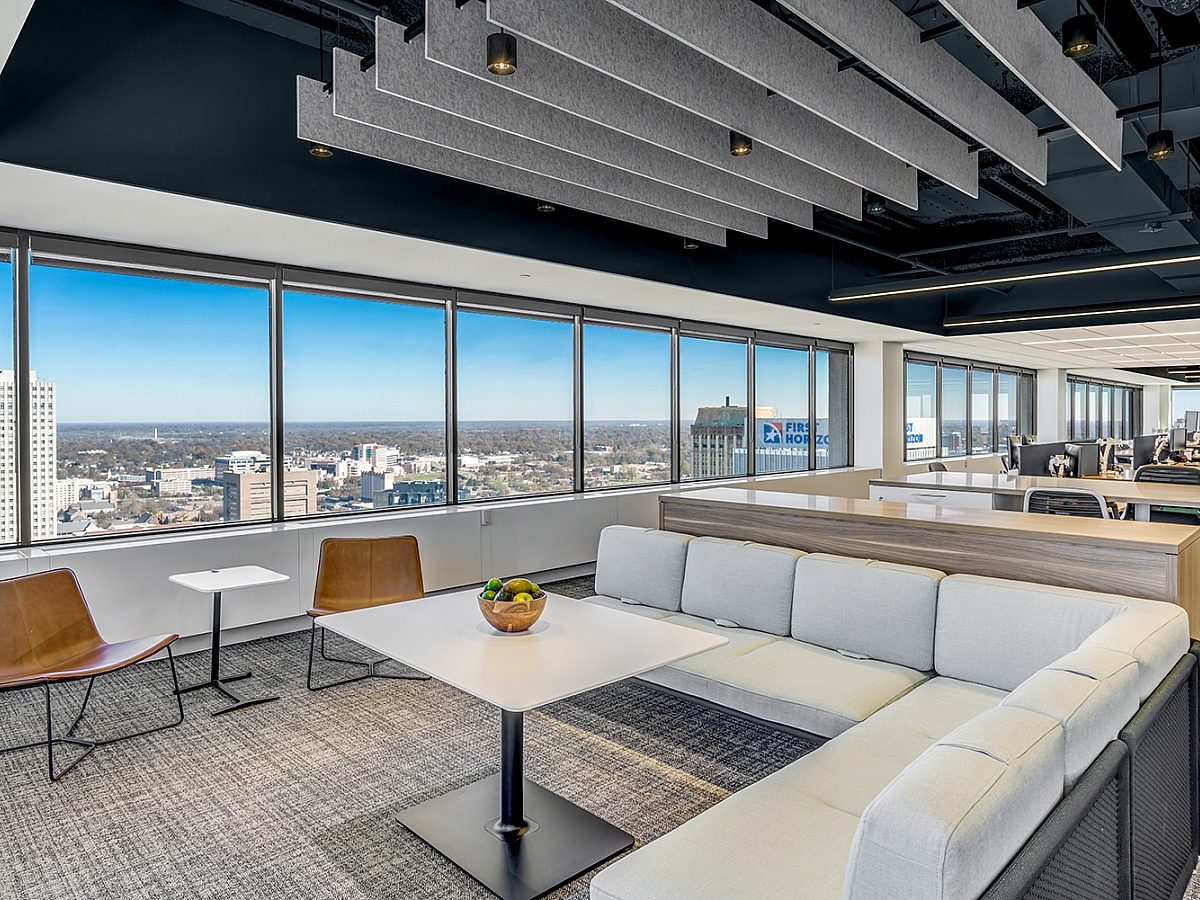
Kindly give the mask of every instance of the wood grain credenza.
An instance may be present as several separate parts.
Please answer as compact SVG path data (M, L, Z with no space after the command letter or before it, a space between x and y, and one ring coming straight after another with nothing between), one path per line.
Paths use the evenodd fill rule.
M734 488L713 488L660 495L660 527L672 531L760 542L805 550L931 567L952 574L975 574L1127 595L1177 603L1188 612L1193 637L1200 638L1200 528L1180 525L1036 515L1017 512L889 502Z

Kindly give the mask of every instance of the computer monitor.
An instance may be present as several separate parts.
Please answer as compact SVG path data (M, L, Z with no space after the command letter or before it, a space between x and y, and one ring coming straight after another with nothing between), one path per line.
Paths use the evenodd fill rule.
M1049 475L1049 461L1052 456L1066 453L1066 442L1049 442L1047 443L1035 443L1020 445L1017 459L1019 475L1044 476Z
M1174 451L1186 449L1187 433L1186 428L1172 428L1170 431L1170 449Z
M1189 410L1185 412L1185 430L1189 436L1193 435L1200 430L1200 410Z
M1157 434L1135 436L1132 445L1132 465L1135 470L1142 466L1151 464L1155 448L1158 438Z
M1092 443L1081 444L1067 443L1065 448L1066 454L1074 460L1074 470L1073 474L1077 477L1100 475L1100 448L1098 444Z

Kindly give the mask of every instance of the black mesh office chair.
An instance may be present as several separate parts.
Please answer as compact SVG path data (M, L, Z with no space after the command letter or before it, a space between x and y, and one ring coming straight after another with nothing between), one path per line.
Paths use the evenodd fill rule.
M948 471L946 465L940 462L931 462L928 466L928 472L944 472Z
M1023 508L1025 512L1068 516L1089 517L1107 519L1115 518L1115 504L1109 504L1101 494L1094 491L1074 488L1050 489L1031 488L1025 492Z
M1143 465L1135 470L1133 480L1139 482L1191 485L1200 485L1200 467L1187 465L1151 465ZM1196 511L1178 508L1150 506L1149 521L1196 526L1200 525L1200 516ZM1126 518L1133 518L1133 506L1127 506Z

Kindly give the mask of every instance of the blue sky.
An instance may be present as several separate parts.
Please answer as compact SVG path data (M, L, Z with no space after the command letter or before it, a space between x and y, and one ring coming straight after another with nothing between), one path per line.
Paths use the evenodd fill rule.
M31 360L40 377L56 381L60 422L126 422L265 421L268 417L268 307L264 289L35 266L31 274ZM444 417L444 310L440 308L287 292L284 309L285 417L292 421L427 421ZM572 416L572 330L570 322L463 311L458 321L459 413L462 420L565 420ZM669 339L665 333L589 324L585 329L585 416L590 420L660 420L669 418ZM720 405L729 394L735 404L745 404L745 344L681 338L681 415L689 422L699 406ZM781 416L804 416L807 405L805 353L763 347L757 357L759 404L775 406ZM0 288L11 305L11 265L0 263ZM6 334L0 331L0 347L11 348L11 321ZM11 350L0 354L0 366L11 367ZM828 381L821 371L818 389Z

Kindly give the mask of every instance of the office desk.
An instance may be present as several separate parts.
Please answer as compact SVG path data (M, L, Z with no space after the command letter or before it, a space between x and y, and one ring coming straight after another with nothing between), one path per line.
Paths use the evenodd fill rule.
M660 527L678 532L760 542L819 552L931 567L949 573L973 574L1092 590L1178 603L1188 611L1194 637L1200 637L1200 528L1170 524L1037 515L988 509L970 509L927 503L903 503L731 488L713 488L660 495Z
M1132 504L1136 520L1148 522L1150 505L1200 509L1200 486L1139 482L1118 478L1064 478L959 472L930 472L894 479L873 479L870 483L870 499L971 508L987 508L1001 510L1021 510L1025 492L1032 488L1057 489L1088 489L1101 493L1107 500Z

